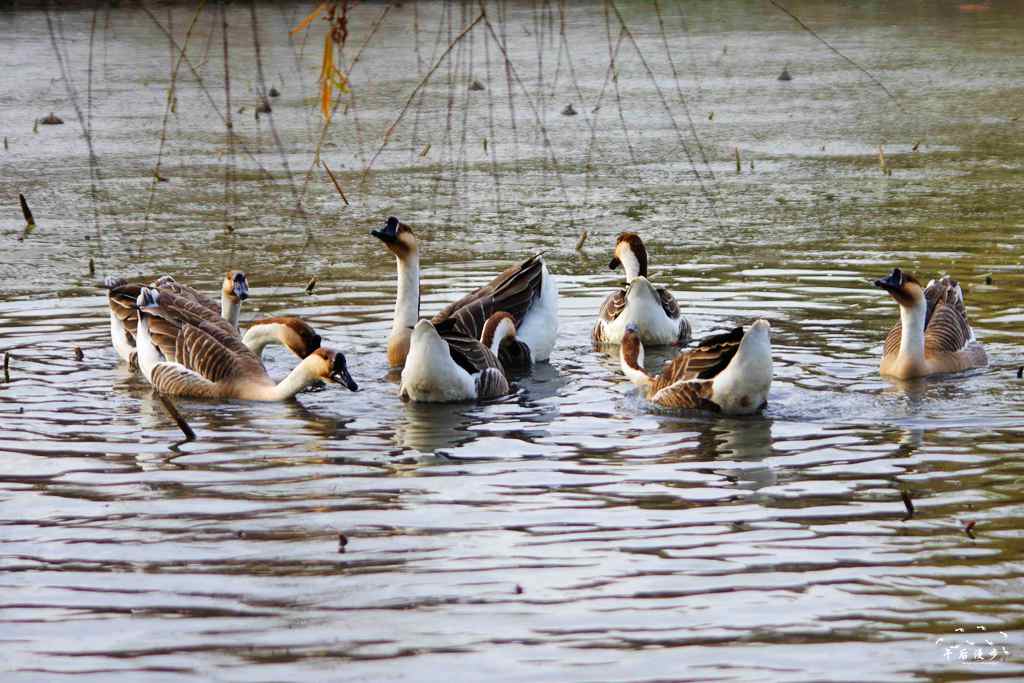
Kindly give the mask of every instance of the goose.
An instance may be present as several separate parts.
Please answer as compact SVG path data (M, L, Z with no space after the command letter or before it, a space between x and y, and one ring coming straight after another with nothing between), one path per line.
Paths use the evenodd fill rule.
M339 351L321 347L302 360L283 381L275 384L256 355L243 344L228 321L210 318L200 304L171 292L142 287L138 299L137 351L140 370L156 390L164 394L189 397L270 401L287 400L306 387L318 381L344 384L351 392L359 389L348 371L345 356Z
M913 275L895 267L888 277L876 280L874 284L890 294L900 307L900 323L893 327L886 336L880 368L881 374L899 379L911 379L939 373L948 373L986 366L988 362L985 350L977 340L968 322L962 289L956 281L947 276L931 281L924 289Z
M627 287L612 292L603 302L591 337L595 344L620 344L627 328L631 324L636 326L642 342L649 345L683 344L689 340L692 331L688 322L681 314L679 306L672 294L666 288L655 288L648 279L648 255L642 240L636 233L624 232L617 236L613 257L608 267L613 270L621 265L625 272Z
M540 253L516 265L507 269L488 283L446 307L430 320L442 334L457 334L478 339L486 320L495 312L504 311L513 316L518 339L529 348L531 362L548 361L556 341L558 329L558 295L557 284L549 272ZM396 257L398 276L398 289L394 317L387 349L389 367L400 367L405 363L414 329L419 319L420 305L420 264L417 238L410 227L393 216L388 218L383 229L370 231Z
M737 327L730 332L706 338L694 348L681 353L668 363L659 376L651 376L643 369L644 351L638 328L634 325L627 326L620 348L620 365L625 375L640 388L647 400L661 407L671 409L705 409L732 415L754 414L765 406L772 378L772 365L769 323L762 319L754 322L744 334L743 327Z
M108 277L104 282L108 295L112 343L119 356L132 367L137 366L136 337L137 316L136 301L143 285L127 283L123 278ZM248 327L243 342L261 356L266 344L277 343L286 347L301 359L309 355L320 346L321 338L306 322L294 317L280 317L253 321ZM209 298L192 288L176 281L170 276L164 276L155 281L151 286L191 300L198 304L213 317L222 317L233 326L237 323L241 302L248 298L248 283L244 273L229 270L224 279L220 308Z
M491 399L511 393L511 388L497 354L503 342L515 335L514 323L510 314L497 313L485 322L484 341L456 334L441 335L433 323L427 320L420 320L415 326L410 337L409 350L401 376L400 394L403 400L419 402L443 403Z

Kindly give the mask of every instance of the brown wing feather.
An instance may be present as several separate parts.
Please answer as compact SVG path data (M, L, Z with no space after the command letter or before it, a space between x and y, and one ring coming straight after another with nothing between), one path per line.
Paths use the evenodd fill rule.
M683 381L711 379L727 367L736 353L743 336L743 328L737 327L731 332L706 338L699 343L697 347L682 352L674 358L654 381L651 391L655 393L662 389Z
M657 292L661 302L662 307L668 317L675 320L680 314L680 310L677 302L672 294L666 288L657 288Z
M490 350L476 339L457 335L445 335L444 339L449 345L450 354L457 364L471 374L475 374L489 368L495 368L503 372L503 368L498 360Z
M703 409L718 410L718 406L711 401L712 391L712 380L684 380L676 382L658 390L650 398L651 402L663 407L673 409Z
M505 374L498 368L489 367L483 370L476 378L477 398L485 400L505 396L511 392L511 388Z
M516 266L509 267L489 283L448 306L431 319L440 334L458 334L478 339L488 318L497 311L505 311L512 315L516 326L520 325L529 307L540 294L543 274L542 254L538 254Z
M626 294L625 289L619 289L609 294L603 302L599 311L598 320L595 324L592 333L592 341L596 344L600 344L606 342L605 329L605 325L617 319L625 308L626 304Z
M158 287L162 291L168 291L179 297L186 298L191 300L217 315L220 316L221 312L220 306L206 295L187 285L178 282L169 276L163 276L149 286Z
M193 372L176 364L168 363L161 363L155 366L151 374L153 386L163 394L174 395L183 395L193 397L214 397L218 394L216 385Z
M962 304L958 307L952 302L944 302L937 304L928 326L925 331L925 357L960 351L970 342L971 332Z

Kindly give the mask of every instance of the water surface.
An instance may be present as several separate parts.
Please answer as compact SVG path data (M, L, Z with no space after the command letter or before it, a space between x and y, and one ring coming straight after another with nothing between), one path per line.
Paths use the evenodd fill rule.
M387 128L446 45L477 15L477 5L364 4L352 12L348 60L366 44L352 73L354 97L332 122L321 153L347 191L348 208L312 162L321 122L315 104L320 33L287 39L308 5L257 5L264 83L258 78L250 8L232 5L227 14L235 144L227 143L219 9L203 10L187 52L203 83L184 65L159 151L173 52L156 20L182 43L195 9L189 6L46 13L28 6L1 12L0 129L9 145L1 154L0 350L12 354L10 382L0 383L0 663L6 680L380 680L490 679L495 680L944 680L1024 676L1021 551L1024 516L1021 379L1024 194L1020 185L1023 34L1019 3L898 7L797 3L792 10L886 85L898 102L771 6L754 2L663 6L665 40L649 3L618 4L654 78L625 38L616 57L617 82L608 79L609 41L603 6L571 5L563 19L551 3L490 5L489 15L526 90L511 83L484 23L455 48L364 176ZM102 275L152 278L167 272L212 292L228 267L245 269L254 288L242 319L287 312L304 316L346 353L359 393L330 388L279 405L178 401L199 439L186 443L144 380L128 371L110 347ZM392 213L414 226L424 245L423 314L430 314L516 260L543 248L561 289L561 337L554 355L505 399L483 405L419 406L400 403L384 354L395 290L393 260L367 232ZM639 230L652 251L652 277L675 292L699 336L764 317L771 321L776 376L765 415L741 419L653 414L620 375L615 357L591 348L588 334L601 301L622 276L606 269L616 232ZM898 316L895 304L869 283L898 264L928 279L946 271L963 283L974 328L992 358L988 369L911 383L884 381L877 372L881 341ZM26 236L17 211L16 193L28 195L39 226ZM271 117L253 115L258 91L279 88ZM283 376L293 361L280 349L267 353L272 375ZM977 661L967 639L997 647L995 661ZM32 127L52 109L66 125ZM908 520L900 490L910 492L916 513ZM90 130L95 156L91 164L82 128ZM649 352L651 369L672 354Z

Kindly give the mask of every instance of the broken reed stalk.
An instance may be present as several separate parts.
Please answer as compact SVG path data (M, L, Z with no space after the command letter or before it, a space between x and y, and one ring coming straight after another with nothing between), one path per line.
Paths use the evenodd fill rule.
M335 176L323 159L321 159L321 164L328 174L336 189L346 206L349 206L350 204L340 185Z
M183 432L186 441L191 441L196 439L195 433L170 399L162 394L157 393L157 396L167 411L175 421L180 430Z
M4 374L4 382L9 384L10 380L10 362L11 356L10 351L4 354L3 370Z
M914 517L915 509L908 489L901 489L901 496L907 512L901 521L906 521Z
M35 223L33 215L23 194L19 194L19 199L23 215L27 226L30 227L35 226Z
M738 147L734 148L735 154L735 163L736 171L737 175L741 174L742 169L741 166L741 161L740 152Z
M576 244L575 249L576 251L580 251L583 247L588 237L588 231L584 228Z

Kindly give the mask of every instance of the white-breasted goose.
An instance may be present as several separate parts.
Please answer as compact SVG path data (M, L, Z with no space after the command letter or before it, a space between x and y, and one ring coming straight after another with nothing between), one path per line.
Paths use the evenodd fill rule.
M876 280L874 284L890 294L900 307L900 321L886 336L880 368L881 374L900 379L908 379L941 373L949 373L986 366L988 362L984 348L977 340L968 322L962 289L956 281L947 276L931 281L924 289L915 277L896 267L887 278Z
M532 362L540 362L548 360L555 344L558 328L558 297L557 284L545 265L542 255L538 254L504 271L490 282L446 307L430 320L442 334L456 334L478 339L488 318L499 310L513 315L518 340L529 347ZM398 275L398 291L392 329L388 339L388 362L391 367L400 367L405 363L413 330L419 318L420 293L419 289L420 267L418 240L411 228L394 217L389 217L383 229L370 231L396 256Z
M595 344L620 343L629 325L635 325L642 342L649 345L682 344L689 340L691 332L689 323L681 313L678 304L673 296L667 289L654 287L648 279L648 253L642 240L636 233L624 232L617 237L613 257L609 265L613 271L622 265L626 278L626 287L612 292L602 304L591 336Z
M660 375L651 377L644 368L644 349L637 330L632 325L627 328L620 347L620 365L625 375L640 388L647 400L663 408L672 409L705 409L732 415L753 414L765 406L772 379L772 364L769 322L759 319L745 332L739 327L728 333L709 337L699 342L696 348L684 351L668 363Z

